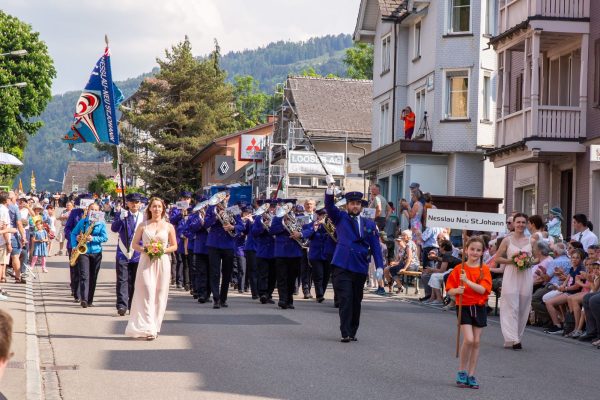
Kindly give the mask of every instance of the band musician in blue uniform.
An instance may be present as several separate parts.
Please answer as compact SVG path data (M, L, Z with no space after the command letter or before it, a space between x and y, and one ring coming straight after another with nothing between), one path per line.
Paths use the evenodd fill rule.
M335 181L331 175L326 176L328 187L325 196L325 209L336 228L337 244L332 261L334 289L338 298L340 322L341 341L345 343L357 340L356 336L359 325L363 290L367 275L370 258L373 254L376 268L383 268L383 259L381 254L378 230L374 221L360 216L363 205L362 200L363 194L359 192L350 192L345 195L347 203L346 211L342 211L335 206L334 193L334 187Z

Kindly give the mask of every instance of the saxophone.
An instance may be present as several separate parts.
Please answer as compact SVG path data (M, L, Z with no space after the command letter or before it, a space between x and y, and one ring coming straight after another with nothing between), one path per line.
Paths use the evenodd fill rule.
M85 232L82 236L77 244L77 246L72 249L70 260L70 266L73 267L76 265L78 258L81 254L86 254L88 249L87 246L87 239L91 236L93 229L95 225L95 222L92 222L89 228Z

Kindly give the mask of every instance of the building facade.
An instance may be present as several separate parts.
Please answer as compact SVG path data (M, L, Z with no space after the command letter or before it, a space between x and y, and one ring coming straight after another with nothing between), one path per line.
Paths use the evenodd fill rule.
M371 43L374 47L374 58L371 131L373 152L360 159L360 168L368 171L372 181L380 184L384 196L395 203L408 196L410 182L420 182L422 190L438 195L502 198L504 173L484 158L484 150L494 145L494 92L496 88L496 57L492 49L486 49L489 39L494 33L496 1L443 0L433 1L393 0L362 0L354 36L355 41ZM405 140L402 113L405 106L410 106L416 115L414 139Z
M99 162L77 161L69 161L64 177L62 188L62 192L66 193L79 192L79 193L88 192L88 184L98 176L96 175L102 175L108 178L114 178L117 176L117 172L112 162Z
M498 56L498 90L496 96L496 134L494 146L487 154L496 167L506 167L506 209L547 216L550 208L560 206L567 222L563 226L563 235L570 235L571 216L578 211L591 215L600 224L598 213L590 209L594 190L600 191L599 179L590 163L589 145L595 142L600 120L596 99L592 97L597 90L597 77L594 70L595 42L600 32L594 32L594 40L590 38L590 3L597 14L598 2L586 0L500 0L498 12L498 34L490 40Z
M289 77L283 87L282 94L283 101L278 113L277 123L267 144L267 161L264 171L260 173L259 184L261 195L265 197L273 196L276 191L278 197L296 198L301 201L310 198L321 201L326 187L325 173L314 151L315 149L326 166L327 172L335 177L338 185L346 191L357 191L366 192L367 186L366 177L358 166L358 159L369 152L371 147L370 125L372 85L372 81L331 78L298 77Z

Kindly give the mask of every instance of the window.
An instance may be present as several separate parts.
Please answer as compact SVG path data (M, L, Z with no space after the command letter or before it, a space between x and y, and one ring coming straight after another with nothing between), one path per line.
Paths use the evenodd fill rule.
M382 39L382 74L388 72L389 72L391 65L391 35L388 35Z
M468 118L468 85L469 77L468 79L469 71L467 70L460 71L446 71L446 101L445 116L448 119L463 118Z
M449 33L462 33L471 31L470 26L470 0L449 0L450 6L449 15L450 19L449 24Z
M415 59L420 57L421 55L421 23L420 21L415 24L414 29L414 57Z
M523 73L522 73L517 76L516 81L515 105L515 112L518 111L522 110L523 106Z
M594 69L594 83L593 81L594 89L594 106L600 106L600 39L595 40L595 54L594 58L595 62Z
M484 34L488 36L496 36L496 30L497 18L496 20L497 13L496 6L497 0L486 0L486 12L485 27Z
M482 121L491 121L491 95L492 97L491 88L491 77L488 75L484 75L483 82L483 100Z
M289 176L289 185L292 186L312 186L312 177L302 176Z
M425 88L421 88L416 91L415 104L415 118L416 116L415 124L417 128L418 128L423 120L425 110L425 106L426 92Z
M389 110L389 102L381 104L380 113L380 124L379 139L379 143L380 147L384 145L388 144Z
M326 187L328 186L325 178L318 178L318 187ZM335 186L340 187L342 186L341 181L341 179L336 178L335 181Z

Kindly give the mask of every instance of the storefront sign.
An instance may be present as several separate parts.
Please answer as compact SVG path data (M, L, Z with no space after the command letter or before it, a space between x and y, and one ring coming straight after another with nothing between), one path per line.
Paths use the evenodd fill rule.
M471 230L487 232L502 232L506 230L506 215L502 214L465 211L446 210L438 209L428 209L427 214L426 227L436 227L466 230Z
M290 151L289 154L288 174L295 174L318 175L326 175L317 157L314 152L304 151ZM344 166L345 162L343 153L331 153L319 152L319 156L324 163L330 175L344 175Z
M215 158L215 175L217 179L222 180L226 179L230 176L235 172L235 168L234 159L232 156L228 156L216 155Z
M265 143L266 136L262 135L244 134L240 136L240 151L239 160L261 160L263 157L263 151Z

